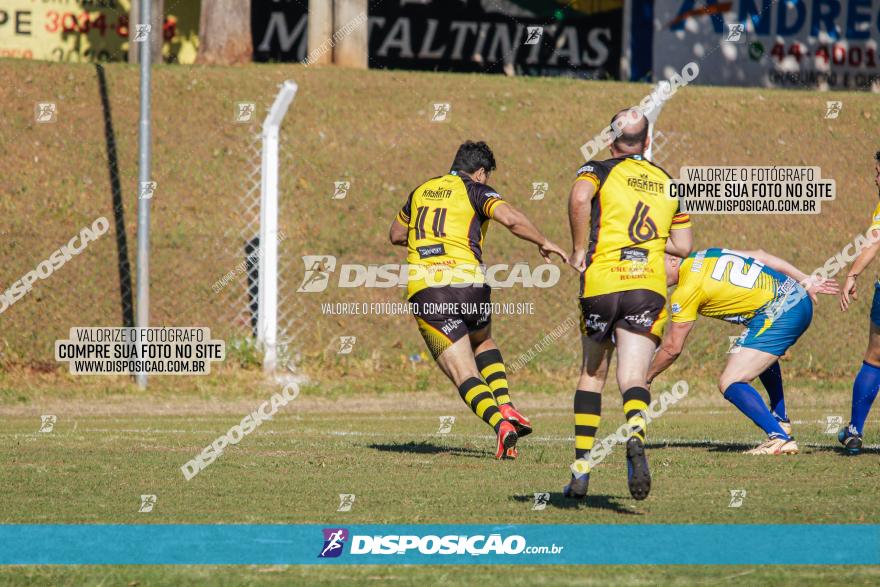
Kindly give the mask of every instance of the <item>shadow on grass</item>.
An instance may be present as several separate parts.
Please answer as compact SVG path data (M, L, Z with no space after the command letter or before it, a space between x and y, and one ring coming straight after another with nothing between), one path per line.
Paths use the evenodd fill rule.
M646 449L650 451L655 450L660 450L668 448L696 448L705 449L711 452L735 452L740 453L756 447L759 443L718 442L708 441L672 441L655 444L648 442Z
M851 455L844 450L843 446L808 444L805 446L813 452L819 452L836 454L836 455L844 457L854 457L856 458L860 455ZM880 454L880 448L872 447L863 447L860 454Z
M734 452L741 453L756 447L759 442L751 443L723 442L702 441L672 441L654 444L649 442L646 448L650 451L671 448L694 448L705 449L710 452ZM800 445L802 452L809 450L809 452L827 452L834 453L844 456L850 456L844 451L842 447L829 444L804 443ZM862 454L880 454L880 448L870 447L862 448Z
M584 509L600 509L609 510L615 513L640 516L645 514L641 512L635 511L627 507L619 501L619 499L613 496L600 494L588 494L584 500L576 500L567 498L560 492L549 493L549 500L546 507L571 510ZM522 502L534 503L534 495L513 495L512 497L515 501Z
M449 455L475 457L480 458L487 458L488 452L484 450L455 446L441 445L428 441L417 442L409 441L410 442L373 444L367 446L378 451L417 454L429 454L440 455L445 454Z

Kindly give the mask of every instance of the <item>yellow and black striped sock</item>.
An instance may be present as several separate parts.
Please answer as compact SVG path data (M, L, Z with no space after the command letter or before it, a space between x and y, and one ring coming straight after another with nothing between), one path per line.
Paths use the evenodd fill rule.
M506 375L505 366L499 349L491 349L481 353L474 358L483 378L489 386L498 405L512 404L509 394L509 387Z
M475 414L495 429L497 434L500 424L504 420L499 410L493 395L488 385L479 378L473 377L463 382L459 388L460 395L465 402Z
M633 432L633 436L637 437L645 443L646 425L645 415L651 400L650 391L647 389L639 387L634 387L627 390L623 393L623 408L628 425Z
M574 398L575 430L575 449L576 459L581 459L588 456L593 446L597 430L599 426L601 417L601 393L577 389Z

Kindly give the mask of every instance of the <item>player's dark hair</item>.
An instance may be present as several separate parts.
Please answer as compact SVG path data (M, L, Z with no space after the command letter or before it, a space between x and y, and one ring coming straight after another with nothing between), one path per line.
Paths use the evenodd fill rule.
M639 128L636 132L627 131L625 126L620 135L613 140L613 146L618 150L630 153L634 151L643 151L645 147L648 135L649 126L647 118L642 113ZM626 109L615 114L611 121L612 126L615 121L624 116L630 116L631 109Z
M878 150L875 154L875 160L879 162L880 162L880 150Z
M462 171L469 174L473 173L482 167L488 173L492 171L496 168L496 162L492 151L486 143L482 141L477 142L469 141L465 141L458 149L451 167L451 171Z

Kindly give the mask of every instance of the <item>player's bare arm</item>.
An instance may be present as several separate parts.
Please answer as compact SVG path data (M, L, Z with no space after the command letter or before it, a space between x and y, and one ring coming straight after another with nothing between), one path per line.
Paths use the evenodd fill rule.
M495 208L493 218L508 229L511 233L519 238L537 244L540 253L546 262L551 262L551 254L557 254L564 262L568 262L568 257L564 250L544 236L526 215L507 202L503 202Z
M746 251L734 251L743 256L750 257L779 272L798 281L806 290L812 300L817 303L817 294L836 295L840 293L839 284L834 280L829 278L811 277L787 261L771 254L761 249Z
M851 300L857 300L856 281L858 277L871 262L875 257L880 247L880 230L876 230L872 232L872 244L863 249L854 262L846 276L846 280L840 295L840 307L842 311L847 311Z
M575 181L570 193L568 207L570 228L572 240L572 251L568 261L571 266L582 273L586 268L586 254L585 250L591 205L591 201L597 192L596 185L589 181Z
M668 325L661 344L654 356L647 377L647 383L650 385L654 378L665 370L675 362L680 355L684 347L687 338L696 322L694 320L689 322L673 322Z
M391 224L389 231L389 240L393 245L402 246L407 246L408 234L408 227L403 225L396 217Z
M691 228L683 228L681 229L671 230L665 246L665 252L672 255L682 258L686 257L693 251L693 236Z

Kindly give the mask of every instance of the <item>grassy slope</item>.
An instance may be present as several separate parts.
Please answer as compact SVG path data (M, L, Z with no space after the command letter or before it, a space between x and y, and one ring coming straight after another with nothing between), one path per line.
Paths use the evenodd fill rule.
M154 321L164 324L207 324L226 337L245 330L235 322L234 297L244 291L241 279L215 295L210 286L238 263L243 224L239 202L250 167L248 149L257 126L232 122L235 102L256 101L261 119L280 79L295 78L301 89L284 130L282 229L291 237L282 246L294 288L301 278L300 254L335 253L342 262L384 263L402 259L385 241L386 225L413 185L446 169L457 144L467 138L484 138L494 147L499 164L493 186L529 213L552 238L567 242L565 197L580 156L578 146L600 128L617 108L640 101L648 86L566 80L328 69L285 65L256 65L245 68L163 67L154 73L154 179L160 184L153 204L152 304ZM695 229L698 246L764 247L812 270L864 228L876 201L871 180L872 130L880 116L880 103L871 95L692 87L682 91L664 109L659 126L670 138L665 166L674 171L682 165L737 164L817 165L837 182L839 197L818 216L699 217ZM2 117L0 128L0 232L5 252L0 283L12 283L98 215L112 215L102 113L95 70L90 66L0 61ZM4 363L51 362L51 343L72 325L120 323L115 239L109 234L2 315ZM408 317L315 318L319 302L401 300L401 292L385 290L329 290L323 295L303 296L290 309L302 315L304 352L327 367L339 364L332 345L340 334L355 334L364 341L336 372L384 371L404 366L404 357L423 348ZM850 315L841 316L829 299L817 312L814 325L796 349L787 370L803 377L845 376L857 365L863 344L867 303L864 299ZM522 353L573 311L574 276L566 272L560 285L549 290L516 289L498 292L497 301L534 301L534 316L499 319L496 333L509 358ZM119 158L129 245L132 252L135 224L137 73L121 63L106 70ZM716 371L733 330L718 323L701 326L679 369ZM573 331L564 342L536 359L527 372L542 381L554 376L569 380L578 352ZM488 236L486 262L540 261L533 249L496 228ZM57 101L60 119L54 124L34 125L33 110L36 101ZM430 123L431 103L451 102L451 121ZM838 120L823 120L825 99L843 99L844 109ZM329 200L334 180L351 180L351 193L345 200ZM549 181L551 193L542 201L529 201L532 181ZM869 279L864 279L861 293L869 299Z
M651 456L655 488L646 502L633 502L625 489L623 456L616 452L594 473L590 496L583 506L564 500L559 494L570 455L570 415L565 397L530 397L526 404L541 429L521 443L521 460L511 464L490 459L491 435L448 394L429 394L419 399L433 412L411 411L407 396L352 398L343 404L309 391L187 483L177 468L256 405L267 390L262 388L238 400L113 397L72 402L65 398L43 398L38 406L6 406L0 412L6 425L0 445L0 523L323 523L329 525L367 523L628 523L878 523L880 508L872 490L878 484L877 447L857 459L841 456L824 430L825 415L846 411L843 394L817 408L814 393L792 393L796 431L804 453L794 458L745 458L738 452L759 439L753 428L716 397L689 397L651 427ZM494 571L479 567L353 568L322 569L254 566L250 567L30 567L0 570L0 584L245 584L353 584L482 583ZM539 567L520 570L505 581L513 585L681 584L746 577L750 584L870 584L877 581L878 568L655 567L633 568L610 567L568 568ZM458 415L452 435L438 437L436 413ZM36 433L41 411L60 415L53 433ZM152 514L137 514L140 494L155 493L159 498ZM531 511L533 492L551 491L551 502L545 511ZM352 512L336 513L338 492L357 495ZM730 489L746 489L747 496L741 508L728 508ZM604 419L612 425L619 421L619 400L611 396ZM492 489L474 493L474 486Z

